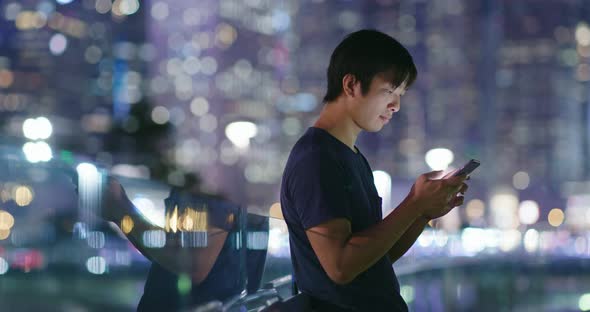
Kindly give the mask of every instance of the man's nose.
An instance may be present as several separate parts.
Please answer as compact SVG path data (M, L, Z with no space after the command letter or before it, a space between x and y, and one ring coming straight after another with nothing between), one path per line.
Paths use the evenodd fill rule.
M400 109L400 101L398 100L393 102L388 105L388 109L389 109L394 113L398 112Z

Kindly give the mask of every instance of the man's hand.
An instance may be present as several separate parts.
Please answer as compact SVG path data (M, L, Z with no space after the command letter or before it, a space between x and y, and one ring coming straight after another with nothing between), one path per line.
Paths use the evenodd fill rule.
M434 171L421 175L413 186L409 195L410 199L416 202L420 210L421 215L428 219L434 219L446 215L449 211L463 203L463 195L468 188L464 181L468 178L465 176L452 177L453 171L441 179L435 179L440 175L441 171Z

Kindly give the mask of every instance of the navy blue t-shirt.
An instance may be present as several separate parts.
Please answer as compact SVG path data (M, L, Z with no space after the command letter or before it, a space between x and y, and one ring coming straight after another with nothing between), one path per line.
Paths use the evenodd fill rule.
M342 285L335 284L323 269L308 239L305 230L335 218L345 218L350 221L352 233L361 231L377 223L382 220L381 200L375 187L371 168L361 152L356 153L346 145L321 128L310 127L294 146L289 157L283 176L280 197L282 211L289 230L290 247L295 280L301 291L326 302L365 311L407 311L407 307L399 291L399 284L387 254L366 271L360 274L350 284Z

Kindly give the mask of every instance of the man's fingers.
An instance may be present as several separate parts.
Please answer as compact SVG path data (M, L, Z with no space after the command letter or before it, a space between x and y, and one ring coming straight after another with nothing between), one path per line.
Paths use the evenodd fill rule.
M442 177L442 179L446 179L452 177L455 173L459 171L461 169L456 169L454 170L450 172L449 172Z
M459 190L460 191L458 192L463 194L468 190L469 186L467 184L463 183Z
M462 176L452 177L441 180L444 185L449 186L459 186L464 182L467 177L467 175L460 175Z
M454 208L455 207L462 205L464 201L464 197L462 196L457 196L453 198L450 203L450 206Z
M423 176L428 179L437 179L443 171L442 170L438 170L436 171L432 171L424 174Z

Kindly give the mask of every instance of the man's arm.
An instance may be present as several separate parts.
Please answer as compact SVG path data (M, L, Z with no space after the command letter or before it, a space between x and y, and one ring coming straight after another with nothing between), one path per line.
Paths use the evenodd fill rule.
M152 248L146 247L143 241L143 235L146 231L155 230L165 230L160 227L156 226L145 220L145 218L138 213L136 208L133 204L127 197L123 189L117 181L111 180L109 185L108 194L103 206L103 218L108 221L115 223L118 227L124 228L121 224L122 220L125 216L129 216L133 221L133 225L130 232L124 233L131 243L147 258L151 261L156 262L168 270L177 274L183 273L190 275L194 283L200 283L207 277L217 258L223 246L228 235L228 232L220 228L214 227L209 224L207 230L207 246L190 248L181 247L180 240L180 231L173 235L167 235L166 244L161 248Z
M420 235L423 231L429 221L426 217L418 217L414 222L407 230L403 235L393 246L387 253L389 257L391 262L394 263L406 253L415 242Z
M408 196L396 209L380 222L362 232L351 233L351 226L349 220L342 218L334 219L306 230L307 235L314 251L327 274L335 283L346 284L373 265L387 253L402 237L420 215L417 203Z
M376 224L360 232L352 233L350 221L344 218L337 218L307 229L306 233L312 247L324 270L331 280L338 284L347 284L382 258L396 244L401 240L403 236L419 217L427 216L431 219L445 215L454 205L449 205L449 197L467 186L463 183L465 176L457 177L441 180L430 179L440 172L432 172L421 175L404 201L385 218ZM462 202L462 197L458 197L450 203Z

